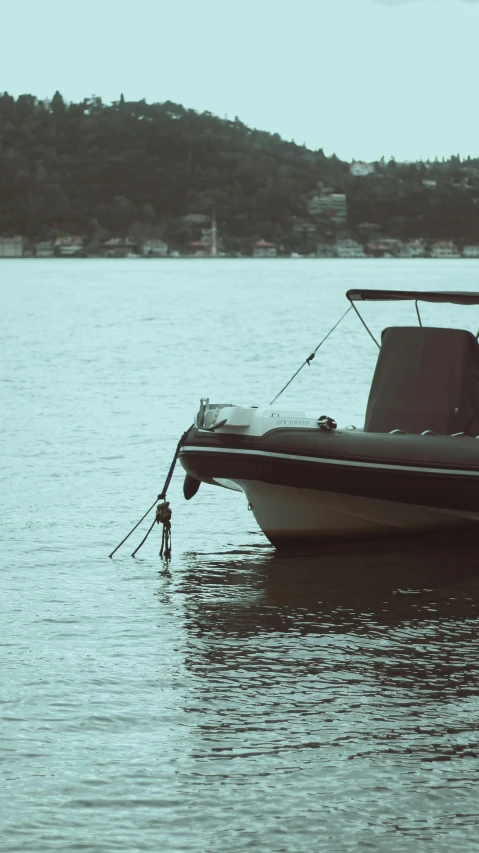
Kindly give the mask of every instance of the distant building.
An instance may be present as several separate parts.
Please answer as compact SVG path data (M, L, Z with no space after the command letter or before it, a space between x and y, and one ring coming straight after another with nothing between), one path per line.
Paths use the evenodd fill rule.
M423 180L422 183L426 188L433 189L437 187L437 181L433 180Z
M377 241L368 243L364 249L366 255L377 257L391 257L398 256L403 248L403 243L399 239L386 237L380 237Z
M465 258L479 258L479 245L468 245L463 247L462 256Z
M103 250L107 257L126 257L130 255L135 255L137 246L134 241L127 237L113 237L103 243Z
M148 257L166 257L168 253L168 245L163 241L159 239L151 239L144 242L142 248L142 252L143 256Z
M336 253L339 258L362 258L366 257L362 245L352 239L343 239L336 242Z
M23 237L19 236L7 237L0 238L0 257L6 257L11 258L23 256L24 248L24 244Z
M72 236L68 236L58 237L54 242L54 254L65 257L77 255L83 251L83 239L78 236Z
M386 237L384 236L379 238L378 242L389 251L392 253L396 252L403 247L403 243L400 239L391 237Z
M345 194L332 193L328 195L316 195L308 202L308 211L311 216L319 216L328 218L332 222L336 224L343 224L347 219L347 198Z
M399 257L406 258L424 258L426 255L426 250L424 242L419 239L417 240L412 240L405 243L403 245L399 252Z
M358 177L367 177L375 172L375 165L371 163L368 163L360 161L353 161L350 165L350 175Z
M430 252L430 257L435 258L459 258L460 256L457 246L451 241L437 241L431 245Z
M377 243L373 243L369 242L364 247L364 254L369 257L381 258L386 257L391 257L391 256L387 249L383 246Z
M272 258L277 256L277 249L276 244L268 242L262 239L255 243L253 251L253 257L258 258L263 258L265 257Z
M35 249L37 257L54 257L54 249L53 245L51 241L42 241L37 243Z
M188 248L191 254L192 254L196 257L207 257L210 252L210 247L202 241L192 241L188 244Z

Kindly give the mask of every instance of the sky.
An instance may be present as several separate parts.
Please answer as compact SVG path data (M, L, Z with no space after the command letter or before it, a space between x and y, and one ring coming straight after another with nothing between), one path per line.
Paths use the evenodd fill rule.
M2 6L2 49L0 53L0 91L48 97L58 88L66 100L81 100L94 94L109 102L124 94L126 100L173 101L194 109L239 119L248 124L345 159L372 160L393 156L400 160L416 160L460 154L479 157L479 126L477 80L479 0L269 0L139 0L128 4L119 0L84 0L75 6L60 0L26 0Z

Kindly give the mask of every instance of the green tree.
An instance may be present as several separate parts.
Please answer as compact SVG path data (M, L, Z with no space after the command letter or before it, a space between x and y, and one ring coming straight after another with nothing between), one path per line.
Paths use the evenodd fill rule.
M51 102L51 110L53 114L58 115L65 113L65 104L62 96L58 90L57 90L54 95Z

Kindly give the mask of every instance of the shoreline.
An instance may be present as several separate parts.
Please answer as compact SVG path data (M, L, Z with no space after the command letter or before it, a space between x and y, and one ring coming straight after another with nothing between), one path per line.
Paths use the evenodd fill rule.
M5 261L87 261L91 260L112 262L121 261L158 261L162 262L169 261L200 261L204 262L241 261L257 261L261 262L288 261L368 261L376 263L381 260L388 263L395 261L479 261L479 257L466 257L462 256L452 257L433 257L429 256L421 257L376 257L372 256L360 257L336 257L312 256L294 257L286 255L269 258L256 258L252 256L234 257L236 256L214 257L176 256L149 258L139 256L131 257L104 257L92 255L80 257L70 256L57 257L53 256L47 257L30 256L26 257L0 257L0 262Z

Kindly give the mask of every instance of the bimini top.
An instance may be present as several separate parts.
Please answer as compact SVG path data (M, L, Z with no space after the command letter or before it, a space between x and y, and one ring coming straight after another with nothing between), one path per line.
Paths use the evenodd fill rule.
M432 292L423 291L378 290L354 290L347 291L346 296L351 302L356 301L421 301L437 303L451 303L465 305L472 305L479 304L479 292L430 291Z

